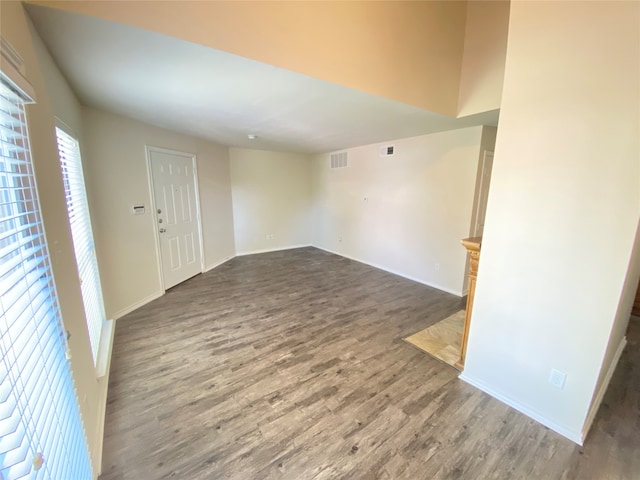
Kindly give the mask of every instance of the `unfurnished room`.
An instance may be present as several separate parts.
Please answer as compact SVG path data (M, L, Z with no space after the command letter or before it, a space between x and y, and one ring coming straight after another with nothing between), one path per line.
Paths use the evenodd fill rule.
M640 1L425 0L421 1L204 1L0 0L0 286L2 366L0 388L0 479L113 480L527 479L640 479Z

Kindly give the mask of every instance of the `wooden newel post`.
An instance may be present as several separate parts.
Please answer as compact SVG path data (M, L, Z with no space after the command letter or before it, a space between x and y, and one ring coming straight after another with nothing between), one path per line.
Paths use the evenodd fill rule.
M456 364L456 366L459 370L463 370L465 361L468 336L472 312L477 276L482 237L472 237L461 240L462 244L470 254L470 263L468 277L469 278L468 293L465 316L461 347L460 358Z

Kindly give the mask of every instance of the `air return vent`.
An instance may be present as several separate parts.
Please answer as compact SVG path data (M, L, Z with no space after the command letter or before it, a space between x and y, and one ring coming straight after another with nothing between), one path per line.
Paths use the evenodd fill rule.
M348 166L348 153L346 152L332 153L330 157L331 159L331 169L338 168L344 168Z
M395 149L394 145L384 145L386 146L381 146L379 151L381 157L392 156L394 155Z

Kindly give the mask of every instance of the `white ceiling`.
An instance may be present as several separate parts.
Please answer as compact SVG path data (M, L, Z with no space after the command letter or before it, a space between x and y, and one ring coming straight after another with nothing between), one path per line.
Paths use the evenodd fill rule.
M96 18L28 4L27 9L37 30L82 103L168 129L231 146L310 153L325 152L468 126L497 123L498 111L459 119L443 116L415 107L171 37ZM253 141L246 138L250 132L260 137Z

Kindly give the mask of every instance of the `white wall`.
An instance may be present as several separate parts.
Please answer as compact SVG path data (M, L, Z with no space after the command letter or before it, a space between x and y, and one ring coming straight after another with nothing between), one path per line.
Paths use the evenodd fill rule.
M311 244L310 225L311 172L310 159L307 155L237 148L230 148L231 174L236 251L239 255L304 246Z
M348 149L348 168L330 169L330 154L313 156L313 243L320 248L361 261L461 296L465 272L466 252L459 242L469 234L482 127L473 127L394 141L396 155L389 157L379 157L379 144Z
M95 109L83 108L85 153L85 174L104 295L106 312L109 318L117 318L161 294L161 282L158 269L155 235L155 216L152 211L145 152L145 144L195 154L197 161L204 245L205 268L208 269L235 255L234 247L228 148ZM146 205L146 214L138 216L132 214L132 205Z
M631 255L640 210L639 163L640 45L638 28L639 2L512 2L500 125L498 132L490 194L464 378L574 440L581 441L586 418L609 341ZM562 391L548 384L552 367L568 374Z

